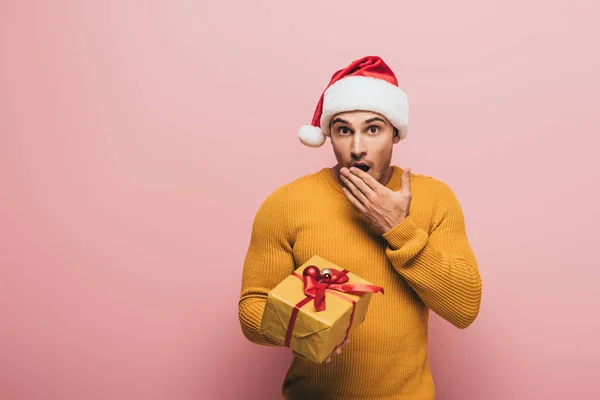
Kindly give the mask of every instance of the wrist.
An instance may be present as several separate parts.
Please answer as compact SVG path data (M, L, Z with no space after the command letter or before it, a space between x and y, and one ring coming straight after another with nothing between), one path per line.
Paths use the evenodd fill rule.
M395 250L414 240L422 241L422 240L426 241L428 234L419 228L411 218L408 216L390 230L385 232L382 236L387 241L391 248Z
M399 219L389 222L391 221L386 222L386 223L382 230L382 235L388 233L401 224L405 221L408 216L409 215L405 215Z

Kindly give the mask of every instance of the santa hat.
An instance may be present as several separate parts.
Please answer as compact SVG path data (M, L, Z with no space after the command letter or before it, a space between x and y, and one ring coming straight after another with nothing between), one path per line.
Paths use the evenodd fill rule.
M407 135L408 121L408 102L406 94L399 88L397 79L393 72L381 58L376 56L367 56L353 62L347 67L336 72L321 97L314 113L311 125L305 125L299 131L299 139L305 145L312 147L320 147L326 142L326 136L330 136L329 126L332 116L342 112L359 110L376 112L386 117L399 132L400 139L404 139Z

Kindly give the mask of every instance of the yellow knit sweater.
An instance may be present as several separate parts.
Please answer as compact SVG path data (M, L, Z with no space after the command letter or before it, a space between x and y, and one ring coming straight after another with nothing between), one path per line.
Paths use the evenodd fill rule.
M271 194L260 207L255 218L243 272L239 316L243 333L251 342L268 346L283 346L261 335L259 328L268 292L293 271L314 255L318 255L385 289L385 294L372 297L366 319L350 336L350 343L330 363L316 364L295 355L281 388L284 399L389 400L434 400L435 388L428 361L428 324L429 308L458 328L467 328L479 314L482 286L477 263L467 238L463 215L457 199L449 186L439 180L419 174L410 174L412 199L409 216L393 229L382 235L376 233L367 220L345 197L342 188L327 167L282 186ZM402 169L394 166L393 174L386 186L395 191L400 190Z

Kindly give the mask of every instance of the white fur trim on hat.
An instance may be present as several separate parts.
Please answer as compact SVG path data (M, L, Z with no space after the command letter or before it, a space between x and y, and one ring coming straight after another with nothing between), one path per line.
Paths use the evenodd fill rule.
M330 136L329 125L332 117L341 112L362 110L376 112L386 117L399 131L400 139L404 139L407 135L408 121L408 100L406 94L398 87L384 80L371 77L359 76L349 76L339 80L330 86L324 94L323 103L323 109L320 122L323 135Z
M322 131L319 127L309 125L305 125L300 128L299 133L299 138L302 143L307 146L314 147L318 147L322 146L325 142L326 138Z

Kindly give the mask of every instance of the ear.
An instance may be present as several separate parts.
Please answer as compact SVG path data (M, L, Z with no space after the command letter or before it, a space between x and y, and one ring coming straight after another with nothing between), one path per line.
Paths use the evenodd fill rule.
M401 139L400 138L399 130L398 129L394 127L394 131L393 142L394 144L398 143Z

